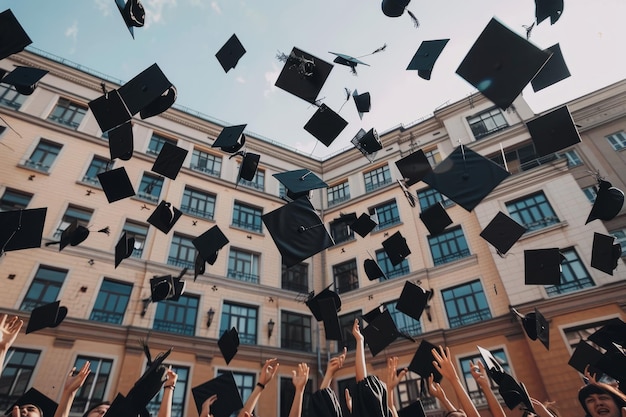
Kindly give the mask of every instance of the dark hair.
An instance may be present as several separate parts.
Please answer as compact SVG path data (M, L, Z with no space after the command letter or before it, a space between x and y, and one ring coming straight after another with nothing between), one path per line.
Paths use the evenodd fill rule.
M587 415L590 415L585 403L586 398L593 394L599 394L610 395L613 399L618 407L619 408L626 407L626 401L610 391L602 387L593 384L589 384L581 388L578 393L578 398L580 403Z
M111 402L109 401L102 401L100 402L95 404L91 407L84 413L82 417L86 417L94 410L102 405L111 405Z

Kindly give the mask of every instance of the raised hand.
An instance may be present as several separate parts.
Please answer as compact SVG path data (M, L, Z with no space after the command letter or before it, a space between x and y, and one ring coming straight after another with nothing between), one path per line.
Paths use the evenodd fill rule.
M166 380L164 384L164 387L175 387L177 381L178 375L172 369L170 365L166 373Z
M259 377L259 382L264 385L268 384L274 377L278 371L279 365L277 358L272 358L266 360Z
M398 357L389 357L387 364L387 374L386 383L388 392L392 391L399 383L404 377L408 371L408 369L404 368L398 373L397 371Z
M364 336L362 335L360 331L359 320L357 319L355 319L353 324L352 333L355 338L358 341L356 342L362 341L364 340Z
M305 388L308 381L309 375L309 366L305 363L300 363L297 370L292 370L292 382L297 392L298 391L304 391Z
M490 388L490 382L485 370L484 366L481 361L477 361L475 365L471 360L469 363L470 367L470 371L472 376L476 382L481 388L488 387Z
M458 379L457 373L455 368L452 362L449 348L447 346L445 349L441 346L439 346L438 349L434 348L432 349L432 353L435 360L433 363L434 367L440 372L442 376L451 381Z
M0 350L7 350L12 345L16 338L24 322L17 316L10 317L6 314L0 314Z
M207 400L206 399L202 405L202 410L200 414L200 417L213 417L211 413L210 412L211 405L216 401L217 401L217 394L210 396Z
M90 368L90 362L86 361L79 371L76 373L76 367L73 367L68 376L65 382L64 391L68 392L73 394L77 392L84 383L91 371Z

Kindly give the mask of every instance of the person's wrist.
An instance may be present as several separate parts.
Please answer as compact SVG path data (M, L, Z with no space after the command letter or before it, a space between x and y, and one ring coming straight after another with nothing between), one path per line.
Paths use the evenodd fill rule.
M257 386L261 388L263 390L265 389L266 385L265 383L257 382L256 385Z
M173 392L175 389L175 384L170 384L168 385L164 385L164 389L171 389Z

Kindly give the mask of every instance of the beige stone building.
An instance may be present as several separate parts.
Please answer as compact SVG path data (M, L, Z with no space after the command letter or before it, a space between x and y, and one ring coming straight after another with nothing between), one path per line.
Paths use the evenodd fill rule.
M78 396L71 413L80 415L93 403L128 391L147 364L137 340L148 336L153 353L174 347L168 361L179 374L174 406L174 416L196 416L190 388L231 369L244 399L254 387L265 358L280 358L279 378L265 390L257 409L260 415L287 416L291 399L291 370L302 360L312 367L309 393L319 384L328 359L345 345L352 349L351 324L355 318L383 304L389 309L398 327L417 341L399 339L374 358L367 352L368 371L382 376L389 356L399 356L402 367L408 365L421 339L451 347L458 372L482 414L490 415L483 396L471 379L468 364L478 358L477 344L492 351L512 375L524 382L533 398L555 401L564 415L581 414L575 394L582 383L581 376L566 364L575 345L606 320L616 317L626 319L626 268L621 261L612 276L590 267L593 232L613 235L626 241L626 210L609 222L585 222L593 199L594 178L586 171L598 171L616 187L626 190L626 80L567 103L578 126L583 142L558 154L537 158L524 122L536 116L520 96L509 111L501 111L479 94L446 106L412 126L400 127L380 134L383 146L372 163L355 149L321 160L249 133L246 148L262 157L255 179L235 185L240 157L233 158L210 146L224 125L188 109L174 108L149 120L133 119L134 153L131 161L114 160L112 168L125 167L137 195L109 204L96 176L109 164L108 142L86 104L101 94L102 75L43 53L24 52L2 61L2 69L24 64L49 70L32 95L24 97L5 85L0 85L0 211L48 207L41 248L7 252L0 259L0 311L27 317L30 309L58 299L70 311L61 326L18 337L0 380L0 405L5 406L32 385L57 400L66 371L90 359L92 374ZM505 166L512 173L470 213L421 182L409 188L417 203L413 208L396 182L400 175L394 162L421 147L434 166L461 144ZM329 184L329 188L311 192L311 200L337 244L288 270L260 216L284 205L284 189L272 174L302 168L312 170ZM565 257L560 286L528 286L524 284L524 250L558 247ZM310 291L318 292L332 283L342 299L340 318L345 342L325 341L323 324L317 322L303 302ZM530 229L503 258L478 234L500 210ZM217 224L230 241L204 275L193 280L194 247L190 240ZM178 273L187 266L185 293L178 302L148 303L151 277ZM435 293L419 322L396 310L395 303L407 279ZM509 306L527 314L537 307L550 322L550 350L528 339ZM164 142L171 142L189 151L176 181L150 171ZM445 232L432 238L419 218L420 211L440 200L454 222ZM148 224L147 219L161 199L170 202L185 213L167 235ZM57 244L48 246L74 218L92 232L82 244L59 251ZM412 253L397 267L390 265L381 242L399 230L406 239ZM336 219L347 213L368 213L379 225L363 239ZM235 359L227 366L215 342L230 326L236 326L242 341ZM419 376L410 372L397 391L398 408L418 398ZM134 254L114 269L114 247L124 231L136 238ZM389 279L369 281L362 265L369 258L377 260ZM352 380L353 349L348 352L348 364L337 375L336 389L343 390ZM435 401L425 398L424 404L431 417L443 413ZM122 82L104 78L110 90ZM109 234L97 232L108 227Z

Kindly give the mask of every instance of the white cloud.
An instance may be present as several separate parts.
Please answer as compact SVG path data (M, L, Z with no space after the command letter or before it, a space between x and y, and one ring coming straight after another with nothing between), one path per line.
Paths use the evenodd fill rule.
M222 12L218 2L216 1L212 1L211 3L211 7L217 14L221 14Z
M246 82L246 81L243 77L239 76L237 78L236 76L236 81L241 84L245 84Z
M75 52L76 48L78 32L78 22L75 20L72 25L65 30L65 37L70 38L72 41L72 45L70 49L69 53L72 54Z
M266 98L271 94L276 91L275 83L280 73L281 69L274 63L272 64L273 68L272 71L268 71L264 73L264 77L267 84L267 88L266 88L263 93Z
M94 3L96 7L102 15L106 17L107 16L111 14L112 6L113 2L108 0L94 0Z

